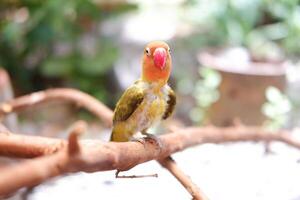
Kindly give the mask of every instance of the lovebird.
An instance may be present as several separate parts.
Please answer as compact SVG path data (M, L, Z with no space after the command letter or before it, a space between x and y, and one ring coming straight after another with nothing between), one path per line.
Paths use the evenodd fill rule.
M173 113L176 103L176 96L174 92L167 83L169 79L172 67L171 53L169 45L162 41L154 41L147 44L144 50L142 58L142 71L141 78L134 82L134 84L127 88L115 106L113 118L113 127L110 141L120 142L133 141L142 141L146 138L155 139L153 135L147 133L147 129L168 118Z

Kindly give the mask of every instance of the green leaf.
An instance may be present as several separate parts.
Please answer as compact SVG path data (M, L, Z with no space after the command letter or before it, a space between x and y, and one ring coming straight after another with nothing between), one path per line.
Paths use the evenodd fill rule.
M205 118L205 114L204 110L198 108L194 108L190 111L189 115L190 119L195 122L197 122L201 121Z
M216 71L210 68L206 67L201 67L199 71L200 74L203 78L203 86L213 89L217 88L221 82L221 75Z
M266 90L266 97L269 102L276 103L282 100L283 96L281 93L281 92L278 88L271 86L270 88L269 86Z
M101 52L97 55L93 57L88 57L81 59L78 66L80 71L85 74L88 75L94 76L104 74L107 70L111 68L116 60L118 55L117 49L113 48L109 48L111 49L105 49L107 50Z
M14 42L14 43L19 41L21 39L22 35L22 30L23 32L21 25L13 22L9 23L8 23L3 27L2 34L3 38L10 42Z
M263 114L269 118L273 118L277 115L276 110L276 106L275 108L272 104L268 103L264 103L266 104L263 104L262 109Z
M41 73L46 76L51 77L60 77L68 75L72 72L72 66L69 59L53 58L45 61L43 65L41 67Z
M276 107L281 114L284 114L290 111L292 106L291 107L291 102L286 98L284 97L281 101L276 104Z
M200 93L196 96L197 102L200 107L208 107L219 99L219 92L216 90L210 90L212 91L208 91L201 93Z

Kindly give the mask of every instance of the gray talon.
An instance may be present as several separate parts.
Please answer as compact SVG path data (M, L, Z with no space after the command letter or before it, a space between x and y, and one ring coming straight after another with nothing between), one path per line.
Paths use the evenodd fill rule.
M151 141L155 143L159 148L160 149L162 149L162 144L160 139L156 136L152 134L146 133L144 133L142 134L146 135L145 141L146 140Z

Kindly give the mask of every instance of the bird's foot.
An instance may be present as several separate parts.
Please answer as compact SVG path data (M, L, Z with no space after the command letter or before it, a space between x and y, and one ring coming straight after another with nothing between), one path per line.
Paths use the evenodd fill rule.
M163 145L162 144L161 139L160 139L156 136L152 134L147 133L143 133L146 137L144 138L145 140L150 142L150 143L155 144L160 148L158 149L162 149Z
M146 142L150 142L149 143L157 145L161 151L163 145L162 144L160 139L156 136L152 134L147 133L143 133L144 136L147 136L145 137L135 137L131 138L131 140L129 141L138 142L145 146Z
M146 142L146 141L144 137L133 137L129 140L132 142L137 142L143 145L144 147Z

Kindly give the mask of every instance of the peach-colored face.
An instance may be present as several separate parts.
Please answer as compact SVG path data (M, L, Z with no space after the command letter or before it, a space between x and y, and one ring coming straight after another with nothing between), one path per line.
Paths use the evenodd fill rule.
M165 83L168 81L170 75L171 67L171 58L169 45L164 42L160 41L156 41L150 43L145 47L143 57L143 74L142 78L148 82L161 81Z

